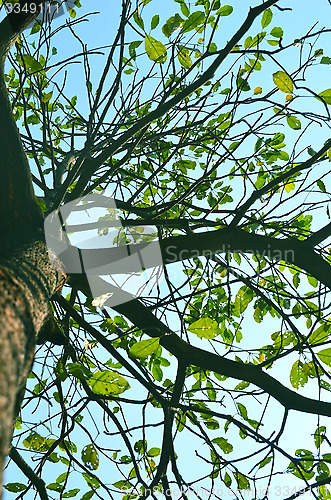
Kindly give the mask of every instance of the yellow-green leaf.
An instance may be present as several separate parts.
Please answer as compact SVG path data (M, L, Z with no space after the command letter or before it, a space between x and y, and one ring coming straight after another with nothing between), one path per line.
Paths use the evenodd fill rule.
M292 128L292 129L297 130L301 129L301 123L299 119L292 115L286 117L288 125Z
M303 369L303 363L299 360L297 360L293 365L291 369L290 375L290 379L291 385L296 389L300 388L298 387L300 386L304 386L308 381L308 374Z
M229 5L223 5L217 12L217 14L221 16L229 16L233 11L233 7Z
M91 470L95 470L98 469L99 465L99 456L97 451L94 445L93 444L89 444L82 449L81 456L82 460L87 468Z
M182 46L179 47L178 55L178 59L180 63L184 68L189 69L192 65L192 60L189 54L189 50L186 48Z
M209 318L201 318L191 324L188 328L188 330L196 335L201 338L212 339L218 335L219 335L220 331L219 327L217 322Z
M42 70L42 65L35 59L30 55L26 54L25 53L22 57L26 68L30 73L36 72Z
M113 395L115 396L122 393L130 388L130 386L126 380L121 376L117 373L109 370L108 371L96 372L93 376L89 378L88 383L93 391L94 393L102 395Z
M138 359L144 359L149 355L155 352L158 347L159 347L159 343L160 339L158 338L150 338L152 339L148 339L140 341L136 343L130 348L129 352L130 356L131 356Z
M181 31L182 33L186 33L197 27L202 24L205 20L205 16L204 12L200 11L195 11L186 19L184 23Z
M76 12L73 8L69 8L69 13L70 17L74 19L76 16Z
M324 349L318 352L317 355L322 362L329 366L331 366L331 348L326 348L328 349Z
M275 27L271 30L270 34L275 37L278 38L284 37L283 36L283 29L280 27Z
M331 88L329 89L327 89L319 93L318 95L321 99L319 100L323 100L326 104L331 104Z
M316 344L324 342L326 342L329 336L329 331L330 325L326 323L324 323L324 324L317 328L308 338L310 344Z
M273 80L278 89L288 94L288 93L292 94L293 90L293 82L290 76L286 73L282 71L279 71L273 74Z
M41 101L45 103L49 102L52 97L53 93L53 91L51 91L51 92L43 94Z
M153 38L148 35L146 35L145 40L145 49L148 56L152 61L157 61L155 62L163 63L166 61L167 57L167 51L165 46L160 42Z
M290 191L295 189L295 184L292 182L287 182L284 186L286 192L289 193Z
M269 8L265 10L262 16L261 23L262 29L263 29L269 25L273 17L273 14L270 8Z
M254 95L261 94L262 92L262 88L260 87L256 87L254 90Z

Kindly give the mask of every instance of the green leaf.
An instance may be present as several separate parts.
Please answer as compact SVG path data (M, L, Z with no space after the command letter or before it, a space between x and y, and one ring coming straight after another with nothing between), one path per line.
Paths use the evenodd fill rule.
M213 439L212 442L217 444L223 451L226 455L227 454L233 451L233 445L228 442L228 440L222 437L218 437Z
M98 371L88 380L88 384L89 384L94 393L102 395L111 395L115 396L120 394L129 389L131 387L126 380L121 376L117 373L112 371Z
M331 325L326 323L325 323L319 327L315 330L312 333L308 338L309 342L311 345L320 343L325 342L328 340L330 334L329 330Z
M293 275L293 283L295 287L295 288L299 288L298 287L300 283L300 276L298 272L297 274Z
M138 40L140 41L134 41L130 43L129 48L129 53L131 58L135 59L137 54L136 53L136 48L137 48L141 45L142 41L143 40Z
M53 91L51 91L51 92L43 94L41 101L41 102L45 103L49 102L53 94Z
M251 382L245 381L244 381L240 382L240 383L236 385L234 389L237 390L243 390L248 387L249 387L250 383Z
M235 312L237 316L240 316L246 309L251 301L253 297L253 294L248 290L246 286L242 286L239 290L236 296L234 304Z
M67 478L69 474L66 472L61 474L60 474L56 480L56 483L60 483L64 482Z
M152 339L148 339L140 341L136 343L132 346L131 347L128 354L134 358L140 359L144 359L148 356L155 352L159 345L160 338L150 338Z
M75 9L74 9L70 7L69 8L69 13L70 17L74 19L76 17L76 13Z
M182 28L181 33L186 33L197 27L202 24L205 20L205 16L204 12L200 11L195 11L187 18L183 24Z
M296 457L300 459L301 468L298 470L297 464L290 463L288 467L287 472L291 472L295 476L302 480L303 476L306 480L310 479L314 476L315 472L311 469L315 459L313 455L309 450L303 449L298 449L295 453ZM309 473L305 471L310 470Z
M181 0L179 1L181 10L184 16L188 17L189 15L189 11L190 13L189 9L186 4L183 0ZM174 0L176 1L178 0Z
M199 338L212 339L217 336L221 333L217 322L209 318L200 318L200 319L192 323L187 329L199 337Z
M228 473L225 473L224 478L223 480L226 486L229 487L231 486L232 482L232 481Z
M30 35L34 34L40 31L41 27L41 22L37 20L34 24L30 32Z
M322 180L318 180L317 183L317 185L322 192L324 193L326 192L326 188L324 182Z
M287 122L290 127L295 130L300 130L301 128L301 123L299 119L293 115L286 117Z
M163 377L163 372L159 364L153 363L152 370L152 372L154 379L160 382L162 381Z
M163 63L166 61L167 57L167 51L165 46L160 42L153 38L148 35L146 35L145 40L145 49L148 56L151 60L156 62Z
M154 15L151 21L151 30L155 29L158 25L160 20L160 18L158 14L157 14L155 15Z
M269 8L264 11L262 16L261 23L262 29L263 29L269 25L272 20L273 16L272 10Z
M147 451L147 456L151 457L155 457L159 455L161 450L159 449L161 448L153 447Z
M297 360L293 365L291 369L290 376L290 381L292 386L296 389L305 385L308 381L308 375L303 369L303 363L299 360ZM331 348L330 350L330 355L331 353Z
M241 403L237 403L238 409L240 413L240 414L246 421L248 418L248 416L246 407Z
M178 13L176 13L175 16L171 16L166 22L163 26L162 29L163 34L168 38L169 38L172 33L177 30L181 28L184 21Z
M326 348L328 349L324 349L318 352L317 355L322 362L329 366L331 366L331 348Z
M74 488L76 489L72 489L68 491L67 492L62 494L62 498L72 498L76 496L80 491L80 489L78 488Z
M260 32L262 33L258 33L253 39L251 36L248 36L244 42L244 48L248 49L258 45L264 38L266 36L266 32Z
M82 460L87 468L91 470L95 470L98 469L99 465L99 456L94 444L89 444L82 449L81 456Z
M260 469L267 465L272 459L272 456L268 456L270 457L267 457L263 460L262 461L259 465L258 469Z
M46 439L36 432L32 431L34 432L30 432L29 436L25 439L23 441L23 445L28 449L36 451L44 451L44 446L46 442Z
M68 373L64 365L60 359L59 359L54 370L55 376L62 382L68 378Z
M271 30L270 34L275 37L278 38L284 37L283 36L283 29L280 27L275 27Z
M244 475L237 471L234 474L234 476L236 480L238 489L241 490L246 489L250 489L250 484L248 479Z
M121 489L123 491L126 489L130 489L132 487L130 483L128 481L124 480L120 480L114 483L113 482L113 486L118 489Z
M233 7L229 5L223 5L216 13L217 15L224 16L229 16L233 11Z
M30 55L26 54L25 53L22 57L26 68L30 73L33 73L39 71L43 69L42 65L35 59Z
M21 492L27 489L27 486L21 483L6 483L8 484L2 486L7 490L7 491L15 493Z
M91 372L88 368L81 364L76 362L74 363L67 363L66 367L68 372L72 374L73 376L79 380L85 380L91 376Z
M144 22L143 20L137 12L134 12L133 16L134 20L138 26L142 29L144 29Z
M47 485L46 488L53 491L57 491L58 493L62 493L64 486L58 483L51 483Z
M273 74L273 80L278 89L285 93L290 93L290 95L293 91L293 82L290 76L286 73L282 71L279 71Z
M317 427L317 428L314 434L314 440L316 448L319 448L322 443L324 439L324 436L326 431L326 427L324 425Z
M192 65L192 60L189 54L189 50L186 47L180 46L178 48L178 59L180 63L184 68L189 69Z
M327 104L331 104L331 88L323 91L318 94L319 97L316 97L317 99L322 100Z
M100 488L100 484L97 478L95 477L93 477L87 472L83 473L82 474L82 475L87 483L90 487L96 489Z

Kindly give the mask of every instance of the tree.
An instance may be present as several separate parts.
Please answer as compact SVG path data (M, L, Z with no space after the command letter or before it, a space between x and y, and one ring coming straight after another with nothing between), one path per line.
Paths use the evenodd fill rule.
M330 261L329 163L331 159L330 115L331 91L326 86L331 58L323 52L331 30L314 26L304 31L297 25L295 37L286 20L300 8L289 1L269 0L231 6L213 0L167 2L168 15L155 14L156 0L121 1L118 29L110 45L88 49L81 31L85 21L94 17L81 13L79 0L69 5L69 20L58 15L58 3L6 2L6 14L0 24L0 153L1 282L0 307L0 430L1 470L8 452L11 466L25 475L18 482L10 472L4 488L22 498L36 491L40 498L128 498L204 496L208 492L237 499L249 493L254 498L295 498L306 492L315 498L329 499L330 461L327 419L331 414L329 367L331 363L329 304L331 280ZM154 255L162 256L163 277L153 274L153 285L121 300L125 292L96 273L77 270L82 256L100 265L112 263L124 249L131 257L148 247L153 250L143 269L160 263ZM75 244L68 245L64 231L80 231L80 221L59 220L71 202L82 215L97 207L96 216L82 228L94 231L102 248L77 250ZM309 424L293 436L292 415ZM57 235L47 233L47 221L59 221ZM76 96L65 87L71 70L75 84ZM65 39L67 52L58 54L59 35ZM92 72L97 57L102 57L103 70ZM77 61L84 70L80 76L73 71ZM109 239L115 223L117 237Z

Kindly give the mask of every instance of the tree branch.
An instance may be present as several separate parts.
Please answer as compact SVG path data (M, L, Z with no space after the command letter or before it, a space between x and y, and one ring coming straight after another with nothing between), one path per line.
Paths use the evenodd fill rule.
M315 252L310 244L292 237L284 239L274 238L270 236L250 233L242 229L225 227L214 231L210 231L166 238L158 242L148 243L149 260L144 263L146 269L160 265L160 257L159 248L161 248L163 263L165 265L201 256L210 257L215 254L222 253L250 253L264 256L271 260L283 261L301 268L313 276L326 286L331 289L331 268L328 262ZM80 253L86 269L91 273L94 268L113 263L124 256L137 254L147 247L146 243L120 247L88 249L81 249ZM69 246L67 250L59 256L64 262L72 262L72 256L77 256L77 248ZM125 261L123 273L136 271L134 258L130 269L129 262Z
M317 152L310 158L304 162L300 163L291 169L287 171L273 179L261 188L253 192L246 202L240 207L238 209L235 216L230 224L231 227L236 226L240 220L254 202L265 194L272 189L278 186L283 182L298 172L300 172L310 167L321 158L326 151L330 148L331 143L331 139L328 139L322 148Z
M9 452L9 456L26 476L30 480L32 484L37 490L39 494L41 500L49 500L49 498L46 490L45 483L42 479L35 474L35 473L18 452L13 446Z
M203 369L212 371L235 379L249 381L273 397L288 410L294 410L321 415L331 416L331 403L311 399L303 396L286 387L265 372L257 365L242 363L228 359L191 345L187 343L177 336L146 307L137 298L132 301L112 306L114 310L128 318L135 326L151 337L159 337L162 346L184 364L198 366ZM86 277L71 277L71 282L86 295L90 296L90 290ZM109 288L108 284L99 278L94 278L100 280L100 289L103 284Z
M255 7L250 9L245 21L218 55L206 71L183 90L166 102L161 102L156 109L139 120L108 147L107 147L95 158L88 158L86 162L79 162L62 188L57 198L58 203L61 202L68 188L81 172L81 176L82 180L79 184L79 190L75 188L70 195L70 199L74 199L82 195L83 188L89 180L93 174L106 160L112 156L137 133L142 132L155 120L165 115L168 111L181 102L189 95L213 77L216 71L244 35L252 25L255 19L265 10L279 1L277 0L268 0Z

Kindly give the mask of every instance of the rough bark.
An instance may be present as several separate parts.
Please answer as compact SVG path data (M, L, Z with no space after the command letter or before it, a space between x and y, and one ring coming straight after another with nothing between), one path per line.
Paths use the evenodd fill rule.
M45 244L40 237L31 241L2 256L0 260L0 470L3 470L5 458L8 453L13 427L13 422L18 413L27 377L32 365L37 333L49 313L49 299L58 285L59 275L50 265L47 249Z

